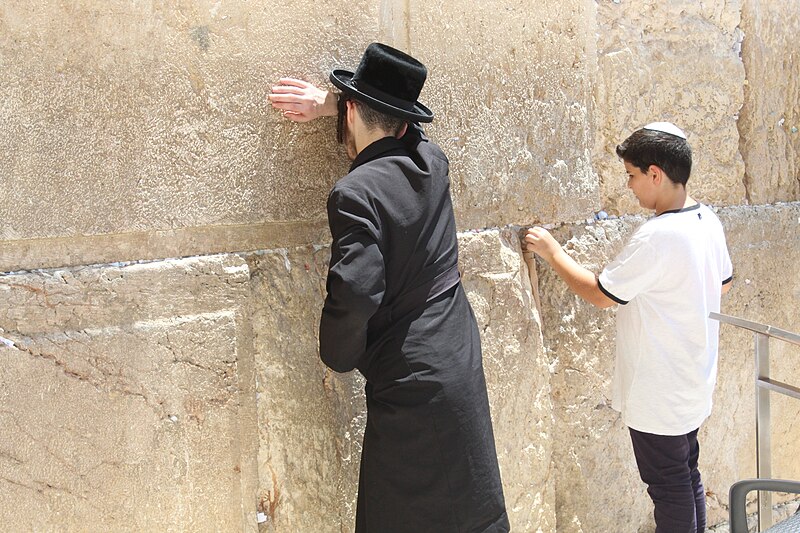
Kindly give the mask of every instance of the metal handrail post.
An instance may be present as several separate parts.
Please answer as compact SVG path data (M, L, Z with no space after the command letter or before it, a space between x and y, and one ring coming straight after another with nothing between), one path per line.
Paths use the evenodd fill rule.
M768 334L755 333L755 359L756 417L757 477L761 479L770 479L772 475L771 471L770 390L759 386L759 382L764 379L769 379L770 373L769 342ZM772 526L772 493L768 491L758 491L758 522L760 532Z
M800 400L800 388L770 378L769 341L770 337L795 345L800 346L800 334L735 317L714 312L710 312L709 318L754 332L755 346L756 426L756 449L757 477L761 479L771 479L771 460L770 391L785 395ZM768 491L758 491L758 530L765 530L772 526L772 493Z

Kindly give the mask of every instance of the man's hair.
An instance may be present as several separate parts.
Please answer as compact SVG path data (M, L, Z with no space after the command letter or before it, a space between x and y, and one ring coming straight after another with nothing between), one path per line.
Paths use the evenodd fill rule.
M397 134L406 122L404 119L385 114L375 110L364 103L354 99L353 101L357 106L359 114L366 127L371 130L377 128L392 134Z
M656 165L664 171L672 182L685 186L691 173L692 159L691 148L686 140L677 136L654 130L640 129L632 134L616 148L617 155L625 161L637 167L645 173L651 165Z

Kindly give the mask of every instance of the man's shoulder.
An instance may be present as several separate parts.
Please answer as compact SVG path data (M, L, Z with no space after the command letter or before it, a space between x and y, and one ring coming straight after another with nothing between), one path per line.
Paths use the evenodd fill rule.
M438 144L428 140L424 142L420 143L419 150L424 151L430 154L431 156L436 158L449 165L449 160L446 155L442 149Z
M359 196L365 193L369 189L364 186L364 176L368 176L370 173L363 173L363 165L342 177L333 185L330 192L330 196Z
M368 194L375 189L376 185L382 178L392 173L391 167L386 165L386 158L382 158L363 163L350 171L336 182L332 187L331 194L335 193L353 195L363 195Z
M373 198L382 194L381 191L386 188L387 177L391 176L393 172L386 164L376 164L381 160L374 160L365 163L352 170L338 180L331 189L329 197L335 197L341 199L352 199L364 202L368 202Z

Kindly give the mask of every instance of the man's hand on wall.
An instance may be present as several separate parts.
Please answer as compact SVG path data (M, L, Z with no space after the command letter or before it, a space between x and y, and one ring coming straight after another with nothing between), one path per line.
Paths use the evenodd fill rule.
M322 90L305 81L291 78L281 78L278 85L272 87L272 92L268 96L273 107L280 110L285 117L296 122L307 122L322 116L337 116L337 97L335 93Z

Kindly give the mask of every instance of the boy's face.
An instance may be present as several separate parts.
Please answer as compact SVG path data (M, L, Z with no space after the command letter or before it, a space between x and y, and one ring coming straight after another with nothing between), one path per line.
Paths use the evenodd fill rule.
M653 210L656 206L657 187L654 182L651 171L645 171L625 160L624 164L628 177L628 181L627 185L632 191L637 198L641 207Z

